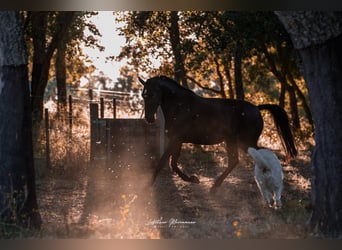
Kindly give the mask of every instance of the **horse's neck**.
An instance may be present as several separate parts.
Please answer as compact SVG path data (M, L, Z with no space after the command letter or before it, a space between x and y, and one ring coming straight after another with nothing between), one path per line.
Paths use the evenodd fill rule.
M161 82L160 85L160 86L162 90L163 96L167 98L168 97L173 99L177 99L190 98L195 95L192 91L189 90L177 85L174 83L165 82Z
M181 91L172 92L172 91L168 92L168 93L163 95L161 106L162 111L166 122L171 120L178 116L185 110L191 108L189 103L193 103L192 99L197 97L190 92L181 90Z

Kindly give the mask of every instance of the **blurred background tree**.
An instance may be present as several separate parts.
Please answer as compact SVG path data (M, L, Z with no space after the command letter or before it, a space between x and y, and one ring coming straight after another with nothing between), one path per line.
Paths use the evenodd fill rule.
M127 44L122 47L121 53L115 58L118 60L127 59L132 72L145 72L149 75L167 75L179 81L183 86L187 87L204 96L216 96L227 98L247 99L255 103L276 102L289 111L292 124L294 129L299 130L301 126L300 121L300 116L305 116L308 122L312 125L312 119L307 96L307 92L301 71L301 62L288 34L281 24L276 15L272 12L210 11L186 11L174 12L170 11L158 12L135 11L131 12L118 13L116 21L126 23L119 31L121 35L126 37ZM154 61L160 62L158 68L152 66Z
M96 37L101 35L95 25L88 22L89 17L98 14L95 12L84 12L62 11L58 12L50 11L30 11L26 12L22 12L22 15L30 59L31 81L31 93L34 124L39 124L42 119L44 96L45 90L49 81L53 79L57 82L58 102L63 109L66 104L66 83L76 82L87 70L82 57L84 57L80 44L83 42L88 46L97 47L100 51L104 49L98 42ZM85 36L85 29L88 29L92 35Z

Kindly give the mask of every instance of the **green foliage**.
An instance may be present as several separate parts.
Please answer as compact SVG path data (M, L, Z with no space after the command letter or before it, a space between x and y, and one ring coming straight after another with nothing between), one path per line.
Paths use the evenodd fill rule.
M303 113L308 117L309 123L311 117L301 70L300 60L287 33L275 14L271 12L245 11L180 11L178 23L180 35L180 49L184 63L184 67L189 87L204 96L214 96L234 98L241 94L241 83L239 76L240 66L236 60L238 53L241 54L241 63L242 87L245 98L255 103L269 102L278 103L290 111L292 121L298 129L298 114ZM115 60L128 59L128 67L131 72L143 72L150 76L163 74L173 77L175 73L176 56L171 45L170 28L170 11L144 11L136 12L118 12L116 20L125 24L119 30L120 34L126 37L127 42Z
M231 72L224 72L223 65L228 65L232 70L234 66L231 61L234 56L237 42L241 42L243 47L243 57L247 60L256 55L260 55L264 52L259 48L264 44L277 44L277 49L291 44L287 35L275 15L271 12L243 12L221 11L183 11L179 13L179 23L181 35L181 50L186 62L186 68L191 77L197 80L204 79L208 81L212 80L217 83L217 71L214 64L215 59L219 64L223 75L229 73L234 77ZM165 65L165 69L171 68L168 65L172 60L169 35L167 31L169 28L169 12L126 12L117 14L117 21L125 23L124 27L119 29L120 34L126 37L127 44L122 49L121 54L115 59L120 60L126 57L130 65L137 71L143 71L147 73L153 73L153 63L150 58L158 59L161 65L158 73L163 74L163 65ZM267 69L261 73L267 76ZM265 60L262 56L257 59ZM251 72L250 76L255 75ZM225 76L225 81L228 81Z
M101 35L95 24L89 21L91 17L97 15L99 12L82 12L80 11L75 13L72 23L68 31L62 39L62 47L66 46L66 59L67 75L69 78L68 82L73 82L78 81L80 77L86 73L89 69L85 64L85 62L89 62L86 55L83 54L81 47L81 43L85 43L85 46L96 48L100 51L104 51L104 47L100 44L98 39ZM63 21L63 14L66 12L60 11L43 11L39 12L33 11L23 11L22 14L29 56L29 68L32 69L33 57L34 53L33 48L34 48L33 43L37 35L41 36L41 45L40 50L36 53L41 56L46 52L52 41L53 37L57 35L58 28ZM49 80L53 80L54 76L54 59L51 63ZM40 25L38 28L35 22L38 17L40 20Z
M167 61L167 57L171 57L170 49L170 45L168 41L167 33L168 25L167 12L144 12L146 11L138 12L135 11L131 12L121 12L117 13L116 21L126 23L125 27L119 28L119 34L126 37L126 44L122 49L121 53L116 58L116 60L120 60L124 58L128 58L128 63L136 72L143 71L147 72L152 71L153 59L161 59Z

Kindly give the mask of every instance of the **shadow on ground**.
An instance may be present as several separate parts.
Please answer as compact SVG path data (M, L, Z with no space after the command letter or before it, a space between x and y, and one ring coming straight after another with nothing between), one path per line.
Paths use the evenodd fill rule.
M308 165L307 158L303 157L289 165L283 164L285 177L284 181L283 208L277 211L264 207L258 190L253 178L253 166L248 160L233 170L216 193L212 194L209 190L215 179L224 169L227 160L224 150L218 149L211 150L195 147L183 149L179 163L189 174L198 174L201 184L193 184L184 182L167 167L162 170L153 186L149 186L155 161L151 162L149 158L143 157L137 149L132 149L128 152L123 152L109 164L98 162L88 167L83 174L50 178L37 184L40 207L44 223L42 233L42 238L116 238L143 239L156 238L189 239L274 238L307 238L306 222L309 216L309 211L305 208L309 202L309 195L310 191L308 171L303 171Z

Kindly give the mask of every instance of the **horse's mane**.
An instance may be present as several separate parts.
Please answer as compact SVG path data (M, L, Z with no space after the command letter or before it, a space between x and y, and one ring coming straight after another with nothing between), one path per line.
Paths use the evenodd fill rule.
M176 89L188 92L190 95L190 93L195 95L195 93L189 89L185 88L179 84L179 83L172 79L166 76L162 75L159 76L155 78L158 78L163 81L167 81L168 83L167 85L163 85L169 88L170 86L172 89ZM170 83L172 84L169 84Z

